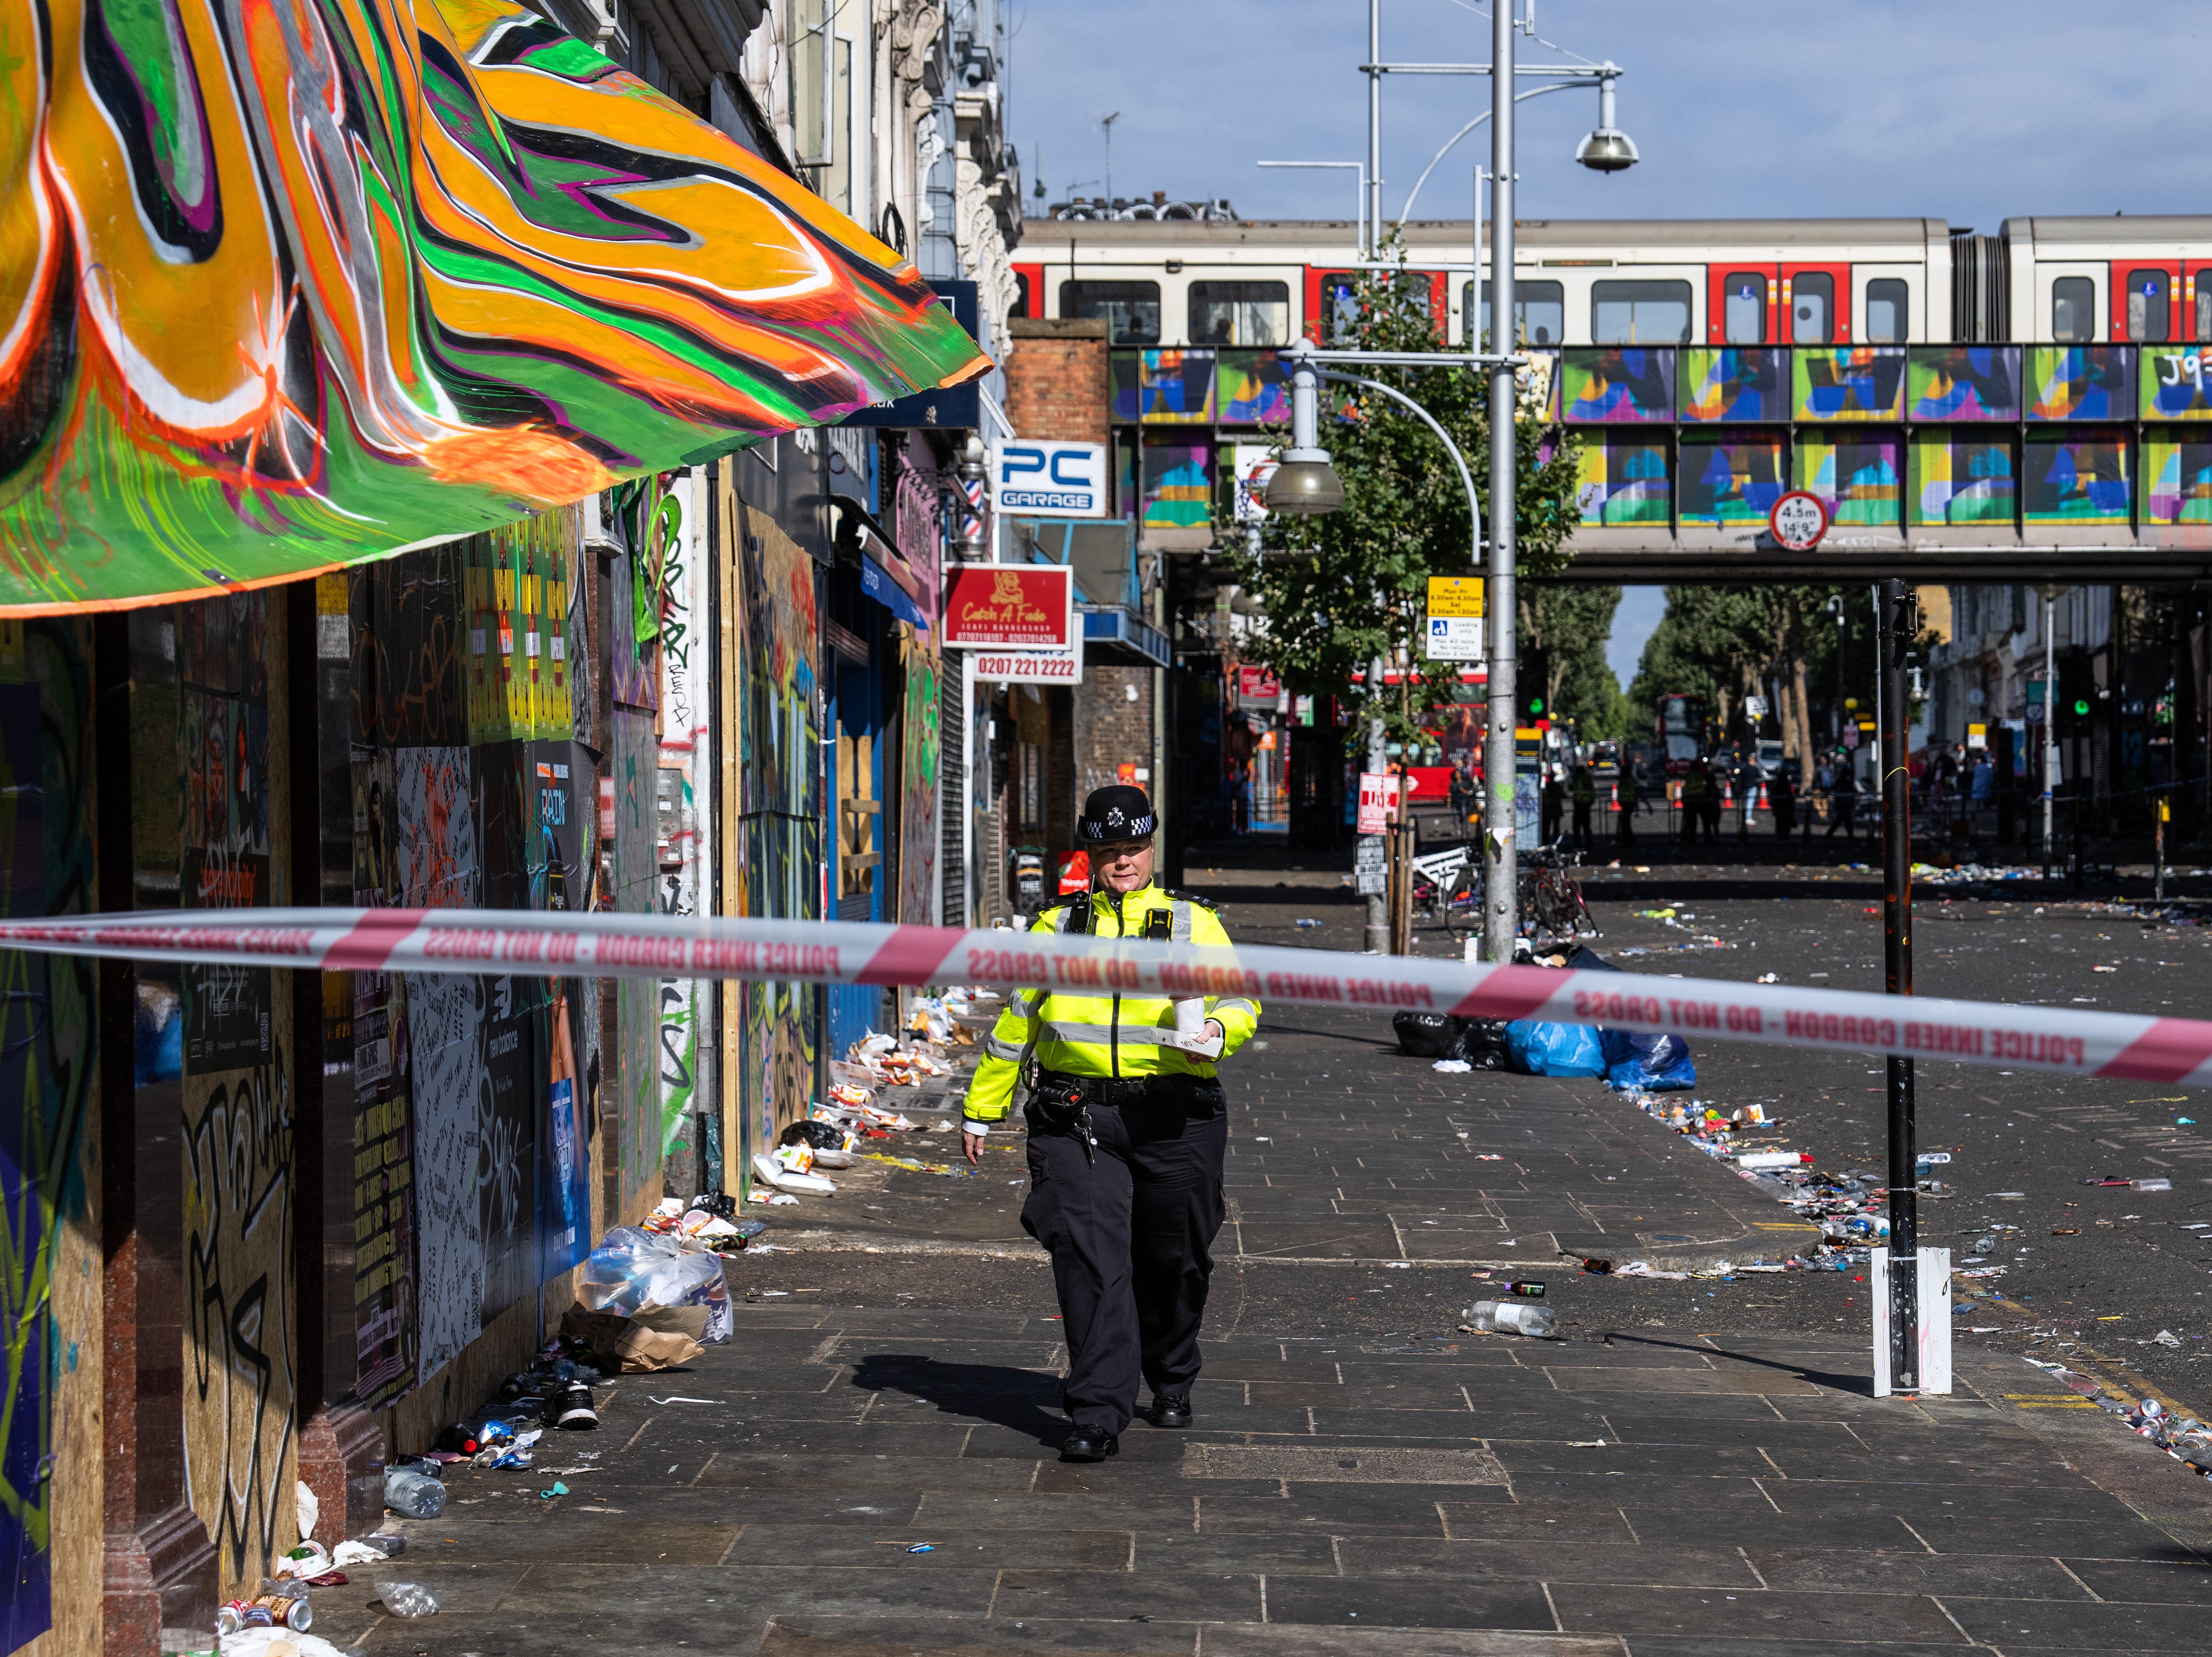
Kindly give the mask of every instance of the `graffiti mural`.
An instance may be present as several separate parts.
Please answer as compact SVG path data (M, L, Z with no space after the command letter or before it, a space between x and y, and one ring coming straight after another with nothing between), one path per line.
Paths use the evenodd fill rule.
M15 1651L52 1625L55 1450L52 1398L61 1368L49 1293L61 1217L85 1212L78 1156L91 1100L95 1020L94 964L87 959L0 953L0 1211L9 1269L0 1274L0 1312L10 1333L0 1385L0 1557L9 1562L0 1623L0 1649ZM85 912L94 909L88 629L82 622L0 622L0 843L8 848L0 898L9 918Z
M0 606L133 603L230 591L497 525L684 458L981 373L988 367L910 263L691 113L511 0L318 1L256 14L252 27L203 0L153 8L3 0L0 52Z
M680 525L665 539L659 569L656 616L662 723L658 774L659 913L694 916L712 907L707 884L711 863L712 777L707 583L709 577L703 476L690 475L677 481L671 494L681 508ZM662 980L658 986L663 1154L674 1146L702 1098L713 1097L712 1053L700 1038L708 986L692 980Z
M483 1084L481 1025L485 1011L485 980L461 974L409 974L404 978L410 1075L416 1248L418 1375L433 1375L479 1332L485 1287L483 1219L477 1192L482 1143L479 1092ZM477 907L482 901L477 826L470 796L470 755L465 747L398 748L392 754L396 810L397 883L402 907Z
M902 732L902 801L896 918L902 924L928 925L934 923L936 894L944 665L933 634L921 633L902 622L898 628L905 676Z
M734 895L734 912L750 915L817 920L822 913L823 795L817 574L808 554L764 515L748 511L740 515L738 695L739 889ZM769 982L743 986L738 1102L746 1151L770 1144L781 1124L804 1114L815 1089L817 987Z
M611 1059L619 1095L619 1149L622 1202L626 1211L650 1186L656 1193L661 1166L659 992L654 982L625 979L616 986L618 1052ZM614 788L613 908L622 913L648 913L657 909L659 783L658 744L652 713L617 704L613 707L612 779Z
M185 965L180 971L185 1489L192 1508L216 1542L224 1585L256 1583L270 1557L295 1544L296 1444L293 1260L293 1086L281 1036L290 1026L292 976L263 968ZM180 606L174 631L179 887L185 909L228 909L275 901L271 804L284 793L272 770L283 752L287 685L267 662L272 608L258 594Z

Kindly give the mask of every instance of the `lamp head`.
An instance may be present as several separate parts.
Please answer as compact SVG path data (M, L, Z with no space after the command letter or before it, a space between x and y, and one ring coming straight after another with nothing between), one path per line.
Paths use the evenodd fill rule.
M1601 127L1588 134L1578 145L1574 159L1583 166L1601 173L1621 172L1636 164L1640 158L1633 142L1623 132L1616 128Z
M1316 448L1293 448L1286 451L1265 484L1263 503L1268 513L1295 516L1326 514L1340 509L1345 501L1344 487L1326 451Z

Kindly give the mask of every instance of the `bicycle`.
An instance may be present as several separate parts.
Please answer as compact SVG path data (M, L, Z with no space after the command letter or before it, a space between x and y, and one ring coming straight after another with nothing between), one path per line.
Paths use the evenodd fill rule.
M1520 909L1523 932L1532 937L1566 938L1598 935L1598 928L1574 872L1581 864L1580 850L1557 847L1534 849L1522 864L1519 883Z

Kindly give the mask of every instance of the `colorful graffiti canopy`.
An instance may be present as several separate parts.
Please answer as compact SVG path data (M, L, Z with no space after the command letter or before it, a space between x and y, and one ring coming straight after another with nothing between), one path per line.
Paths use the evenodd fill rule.
M812 195L594 51L506 0L0 0L0 611L118 605L246 586L468 533L775 432L969 376L988 367L911 264Z

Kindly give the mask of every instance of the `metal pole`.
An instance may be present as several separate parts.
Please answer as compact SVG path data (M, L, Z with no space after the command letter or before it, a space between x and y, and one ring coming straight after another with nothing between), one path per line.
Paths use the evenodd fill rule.
M1881 772L1885 900L1885 989L1892 995L1911 995L1910 808L1905 659L1917 629L1911 589L1893 577L1881 583L1878 734ZM1919 1386L1914 1060L1892 1056L1886 1060L1888 1116L1889 1319L1891 1386L1895 1392L1914 1392Z
M1373 258L1377 256L1382 207L1381 165L1380 102L1382 76L1379 35L1380 0L1369 0L1370 40L1367 72L1369 80L1367 212L1368 245L1364 257Z
M1384 893L1366 895L1365 950L1385 955L1390 952L1390 932L1386 902L1390 892L1387 880ZM1384 720L1378 715L1370 719L1366 772L1378 775L1387 773L1387 744ZM1385 682L1383 659L1378 654L1370 664L1370 689L1378 704ZM1386 827L1386 835L1393 831Z
M2055 737L2057 684L2055 668L2055 586L2040 589L2045 611L2044 685L2041 780L2042 804L2043 879L2049 880L2055 850L2055 800L2057 751Z
M1516 745L1516 382L1511 364L1492 362L1490 388L1490 572L1486 604L1489 628L1486 770L1486 956L1492 962L1511 962L1517 933L1517 848L1515 842ZM1515 237L1514 22L1511 0L1497 0L1492 8L1492 223L1490 249L1493 357L1510 355L1515 346L1514 261Z

